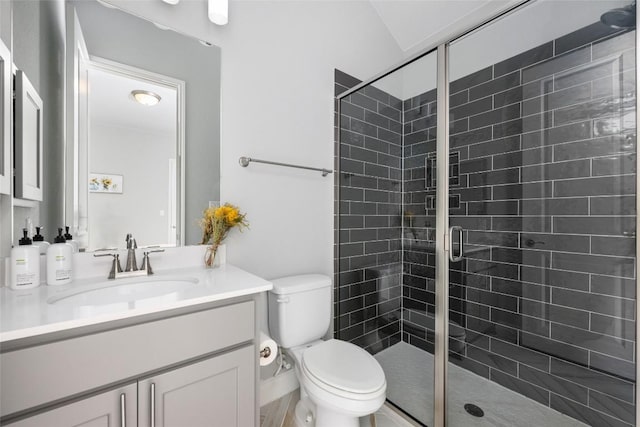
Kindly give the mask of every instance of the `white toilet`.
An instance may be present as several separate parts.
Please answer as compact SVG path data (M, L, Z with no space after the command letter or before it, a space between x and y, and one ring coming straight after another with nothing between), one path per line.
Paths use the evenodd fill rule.
M359 418L375 412L383 405L386 397L386 382L384 373L378 362L367 352L354 344L334 339L326 341L321 340L330 326L331 308L331 279L322 275L300 275L273 280L273 290L269 292L269 328L272 336L294 360L296 373L301 389L301 399L296 408L296 421L300 426L331 427L359 427Z

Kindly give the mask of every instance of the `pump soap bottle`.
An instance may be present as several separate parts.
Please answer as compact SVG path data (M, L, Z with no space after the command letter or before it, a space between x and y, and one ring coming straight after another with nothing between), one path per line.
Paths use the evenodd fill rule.
M66 243L71 245L73 249L73 252L78 252L78 248L79 248L77 241L73 241L73 237L72 236L69 232L69 226L65 226L66 233L65 231L64 237L66 241Z
M39 248L40 255L41 254L46 254L47 250L50 245L48 242L44 241L44 237L41 234L42 226L36 226L36 235L33 236L33 245Z
M47 250L47 285L60 285L70 283L72 276L72 263L73 249L71 245L67 244L62 232L63 228L58 228L58 236L55 237L53 245L52 243Z
M32 245L32 241L28 236L28 232L25 227L23 230L23 238L19 239L19 247L13 247L11 251L11 275L9 287L14 290L32 289L40 285L40 258L39 249Z

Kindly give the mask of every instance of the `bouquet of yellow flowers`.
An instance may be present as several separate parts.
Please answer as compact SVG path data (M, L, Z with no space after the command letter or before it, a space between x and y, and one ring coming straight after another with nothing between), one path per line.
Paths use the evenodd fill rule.
M213 265L218 248L232 228L237 227L241 230L249 225L246 219L246 214L241 213L238 207L227 203L222 206L216 207L210 207L206 209L200 222L201 227L203 231L203 236L201 244L207 244L211 243L211 245L207 250L205 257L205 266L210 267Z

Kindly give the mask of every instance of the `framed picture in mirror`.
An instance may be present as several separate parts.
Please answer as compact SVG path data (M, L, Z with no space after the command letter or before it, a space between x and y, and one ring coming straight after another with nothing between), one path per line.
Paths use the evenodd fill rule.
M15 77L15 88L16 92L15 109L15 198L41 201L43 197L43 101L25 74L20 70L16 70Z

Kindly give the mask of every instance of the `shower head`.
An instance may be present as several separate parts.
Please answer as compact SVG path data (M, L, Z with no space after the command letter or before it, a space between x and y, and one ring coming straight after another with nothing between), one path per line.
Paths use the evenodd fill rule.
M619 29L632 28L636 26L636 1L623 8L618 8L610 10L602 14L600 20L604 24L615 29Z

